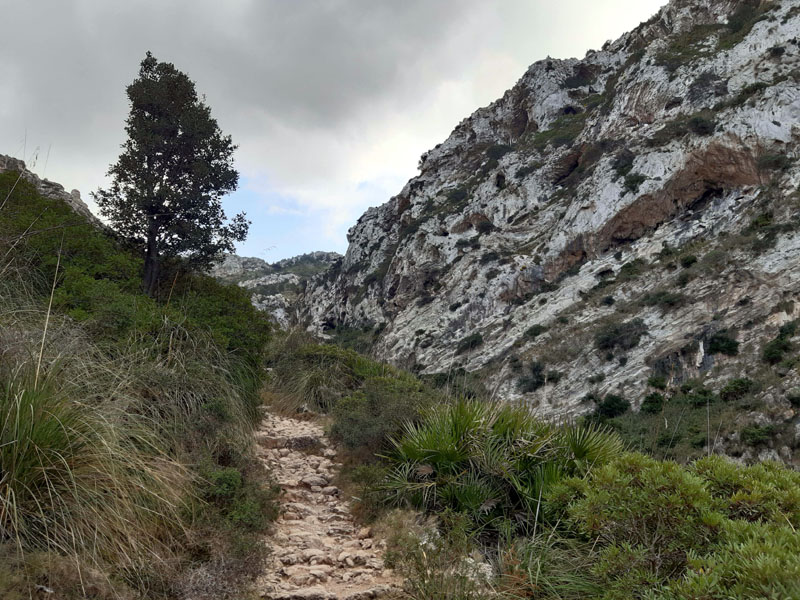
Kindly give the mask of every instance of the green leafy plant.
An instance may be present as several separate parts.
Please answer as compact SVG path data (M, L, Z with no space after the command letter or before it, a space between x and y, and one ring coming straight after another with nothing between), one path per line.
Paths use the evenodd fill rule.
M716 354L718 353L733 356L738 355L739 342L726 330L722 330L711 335L708 340L708 346L707 351L711 354Z

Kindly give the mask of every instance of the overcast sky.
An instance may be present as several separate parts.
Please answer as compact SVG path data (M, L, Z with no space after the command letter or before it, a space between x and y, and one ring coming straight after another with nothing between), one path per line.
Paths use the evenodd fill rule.
M222 128L239 146L236 157L241 188L225 200L229 215L244 209L253 223L249 240L240 246L239 253L272 261L312 250L346 250L346 231L366 208L386 202L415 174L419 155L443 140L460 120L502 95L534 61L546 57L578 57L629 30L655 13L663 0L171 0L0 0L4 24L0 38L0 153L25 158L34 171L71 189L76 187L90 204L89 192L105 184L105 171L119 154L128 107L124 87L133 80L146 51L186 72L196 83Z

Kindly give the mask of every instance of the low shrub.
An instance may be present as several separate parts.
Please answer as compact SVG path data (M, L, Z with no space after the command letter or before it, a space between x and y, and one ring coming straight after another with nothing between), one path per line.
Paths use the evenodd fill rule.
M482 334L476 332L465 337L458 343L455 353L457 355L469 352L482 345L484 340L483 339Z
M756 385L754 381L748 378L735 378L730 381L721 389L719 394L722 401L729 402L739 400L756 389Z
M680 307L684 305L687 299L683 294L666 290L660 290L645 294L642 298L642 303L647 306L658 306L664 311Z
M513 151L513 147L505 144L495 144L486 149L486 155L491 159L498 160L510 152Z
M783 154L761 154L757 160L757 165L760 170L769 171L786 171L791 165L791 159L787 156Z
M635 158L633 152L626 148L617 153L612 163L612 167L616 173L618 177L626 177L631 172Z
M764 444L771 438L774 433L774 427L769 425L762 426L756 425L751 425L743 428L740 433L741 439L744 443L752 446L756 446Z
M697 263L698 259L694 254L688 254L690 255L685 255L680 258L680 263L683 268L689 268L696 263Z
M625 176L624 181L624 189L629 192L638 193L640 186L648 178L644 175L639 173L630 173Z
M769 364L778 364L784 359L785 355L794 350L794 345L790 340L795 335L798 324L796 320L785 324L781 327L777 336L765 345L762 351L762 359Z
M529 366L526 374L519 378L517 382L517 386L518 390L524 393L530 393L535 391L548 384L557 384L563 376L563 373L555 370L547 370L545 365L538 361L534 361Z
M634 319L630 321L610 323L601 328L595 335L595 345L597 349L603 351L628 350L637 346L642 336L647 333L647 329L644 323L641 319Z
M645 271L647 265L643 259L637 258L622 265L617 275L617 280L621 282L629 281L634 279L640 275Z
M407 424L403 435L395 440L389 458L391 470L382 487L387 501L398 506L406 505L439 514L449 510L464 514L474 527L492 530L502 525L525 531L535 524L538 502L550 485L571 474L581 475L618 455L622 448L619 438L596 424L556 426L537 420L525 407L474 401L458 400L450 404L433 407L418 424Z
M630 402L620 395L612 394L607 394L602 401L599 402L593 414L595 418L602 420L615 418L627 412L630 408Z
M375 461L375 454L382 450L386 441L400 432L402 424L407 421L415 421L423 410L435 401L436 396L418 380L409 376L402 377L373 377L366 380L360 389L338 401L332 411L333 422L330 429L331 438L357 454L361 462Z
M738 354L739 342L726 330L722 330L711 335L708 339L707 353L712 354L716 354L718 353L730 356L734 356Z
M646 414L657 414L661 412L664 402L664 396L657 392L653 392L647 395L646 395L640 407L640 411Z
M547 331L547 327L543 325L539 324L534 324L526 330L524 334L526 338L534 339L543 333Z
M486 220L481 220L475 227L478 234L485 234L489 233L495 229L494 225L490 221Z
M695 552L706 552L718 538L724 518L716 509L716 504L700 478L672 462L662 462L637 454L626 454L594 470L588 481L568 480L554 491L571 500L563 508L568 526L596 543L598 548L597 561L591 569L599 578L606 597L625 598L638 597L641 591L654 588L680 576L688 566L688 548ZM578 492L571 494L564 491L567 485Z

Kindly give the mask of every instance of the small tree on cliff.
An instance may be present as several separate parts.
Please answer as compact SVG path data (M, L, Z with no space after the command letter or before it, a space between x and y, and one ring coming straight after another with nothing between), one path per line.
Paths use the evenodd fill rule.
M194 82L171 64L159 62L149 51L141 64L139 76L126 88L131 110L126 122L127 139L118 161L109 168L108 174L113 180L108 190L100 189L93 195L101 210L121 234L141 246L145 254L143 290L153 297L157 288L161 259L181 256L198 268L207 268L222 251L233 251L233 242L244 240L249 224L243 212L227 223L221 204L221 197L237 188L238 174L232 163L232 154L236 147L230 137L222 134L208 107L196 92Z

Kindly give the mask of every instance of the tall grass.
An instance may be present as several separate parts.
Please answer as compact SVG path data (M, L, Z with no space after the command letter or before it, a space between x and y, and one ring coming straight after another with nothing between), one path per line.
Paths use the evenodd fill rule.
M10 542L21 556L73 557L78 572L105 573L108 581L120 578L149 597L161 597L180 583L190 553L202 556L225 551L239 530L250 530L254 527L230 525L224 515L229 507L208 504L205 489L214 484L203 477L213 475L217 464L242 466L251 452L251 433L255 424L253 399L245 393L247 372L217 346L209 336L164 318L161 329L151 334L133 334L120 341L100 342L84 327L57 313L51 315L47 336L41 347L45 300L41 289L20 269L17 283L13 277L0 283L0 546ZM252 501L256 484L248 479L240 497ZM41 372L37 383L35 373L41 356ZM119 590L119 582L107 586Z
M166 523L178 523L189 481L185 470L164 455L153 436L129 415L104 414L70 396L58 382L58 372L48 371L36 385L30 365L21 366L0 376L0 464L3 468L0 483L0 539L14 540L21 551L45 550L78 555L94 564L113 563L124 569L136 570L143 562L165 559L163 540L169 533Z

